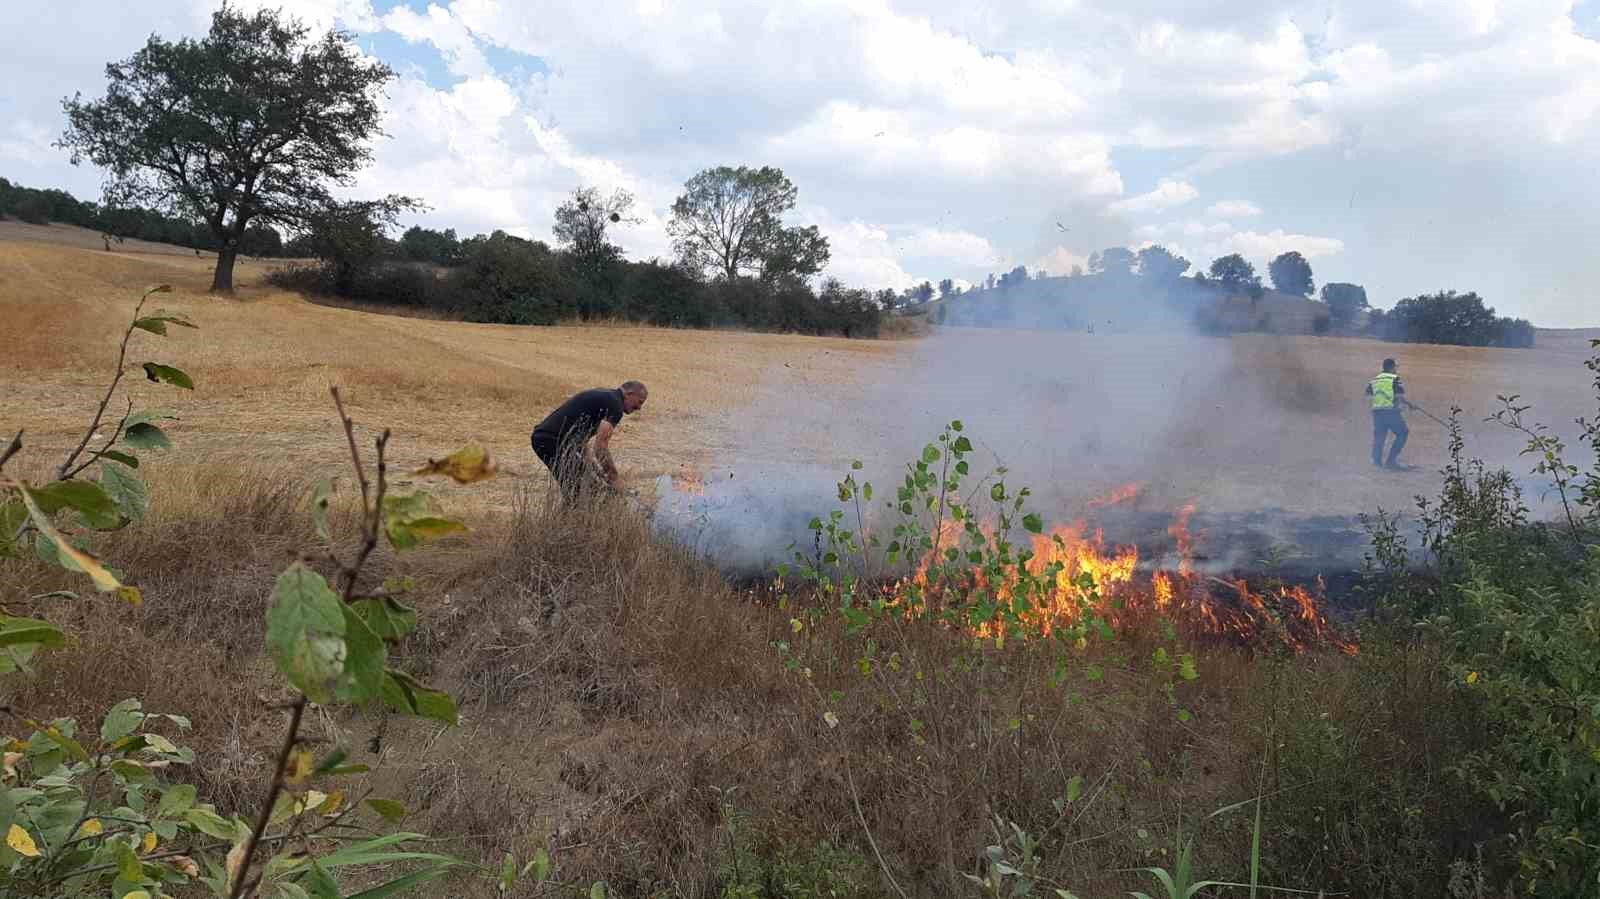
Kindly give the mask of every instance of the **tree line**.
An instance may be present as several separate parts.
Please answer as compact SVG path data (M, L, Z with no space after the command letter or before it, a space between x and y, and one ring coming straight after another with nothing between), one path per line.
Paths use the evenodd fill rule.
M204 251L216 251L221 245L206 223L141 207L117 207L78 199L66 190L29 188L0 177L0 218L40 225L57 222L94 230L103 235L109 248L111 243L132 239L169 244ZM285 255L285 244L280 233L270 226L252 224L241 234L240 251L243 255L272 258Z
M1090 255L1087 271L1078 266L1060 277L1018 266L965 292L947 278L935 285L926 281L891 300L892 305L912 312L937 297L941 302L931 313L936 323L982 326L1038 326L1080 329L1100 327L1128 330L1156 327L1219 329L1215 305L1232 297L1245 297L1256 305L1268 292L1253 264L1238 253L1218 257L1205 269L1185 277L1192 262L1155 244L1137 251L1117 246ZM1394 341L1522 348L1534 346L1535 330L1528 320L1498 315L1477 293L1450 290L1402 299L1390 311L1371 307L1363 285L1329 281L1317 293L1311 265L1299 251L1288 251L1274 258L1267 267L1272 289L1278 294L1318 302L1326 309L1314 312L1314 330Z

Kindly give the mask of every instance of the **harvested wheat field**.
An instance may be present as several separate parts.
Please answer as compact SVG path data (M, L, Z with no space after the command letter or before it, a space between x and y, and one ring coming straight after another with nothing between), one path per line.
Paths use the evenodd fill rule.
M1417 896L1439 883L1492 811L1439 763L1481 742L1485 729L1434 649L1338 638L1317 650L1256 654L1256 643L1198 642L1176 684L1164 636L1152 631L1060 657L1016 643L984 649L941 628L907 629L900 647L916 670L879 657L809 599L744 590L634 517L603 508L557 519L534 495L546 482L526 443L533 422L574 389L641 378L652 396L613 444L622 473L638 486L770 497L773 516L819 513L834 504L831 483L857 457L881 484L949 418L962 417L984 463L1009 465L1052 518L1077 515L1106 493L1160 518L1191 503L1220 517L1267 510L1293 516L1347 516L1436 490L1442 433L1413 415L1412 472L1372 472L1362 387L1384 355L1397 355L1414 397L1438 411L1462 404L1471 440L1500 461L1515 461L1516 439L1483 422L1497 392L1521 392L1550 423L1585 413L1585 334L1560 335L1536 352L1405 346L1341 339L950 332L916 341L858 341L624 327L531 328L442 322L323 306L262 285L263 265L241 263L236 299L207 297L211 260L131 242L107 252L70 228L0 229L0 314L7 338L0 429L27 428L26 446L6 473L43 476L77 440L105 388L134 302L148 284L174 285L151 303L188 315L200 330L135 336L130 363L153 358L193 374L193 393L131 377L113 404L171 408L173 449L145 455L151 515L94 545L145 592L138 609L88 595L80 577L27 559L0 559L0 603L57 622L73 633L6 702L90 722L126 696L192 718L197 764L179 774L226 813L253 814L282 739L288 691L262 648L273 578L298 556L323 565L306 498L314 478L348 475L347 451L327 390L338 384L360 429L391 428L396 472L475 440L502 460L505 478L435 491L475 531L405 555L379 548L368 576L410 575L421 628L391 649L390 660L454 696L463 721L454 729L365 709L315 709L301 735L343 746L376 773L339 786L404 802L407 828L434 835L443 849L492 867L547 849L564 885L606 881L611 896L961 896L1003 821L1055 841L1041 871L1087 897L1149 886L1133 867L1160 863L1178 818L1259 796L1264 758L1292 796L1265 806L1262 869L1276 885L1365 896ZM1251 833L1237 818L1199 830L1195 849L1219 880L1247 877ZM938 690L902 721L863 677L892 670L908 690ZM436 896L557 895L533 884L502 895L491 879L462 873ZM744 537L770 543L789 536L737 503L721 506ZM349 550L354 519L335 509L336 542ZM1326 627L1308 597L1305 622Z

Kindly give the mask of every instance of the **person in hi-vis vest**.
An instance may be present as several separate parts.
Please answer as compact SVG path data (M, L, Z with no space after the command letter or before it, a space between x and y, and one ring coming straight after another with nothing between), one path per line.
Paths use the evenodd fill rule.
M1404 387L1396 372L1396 362L1392 357L1383 360L1383 372L1370 381L1365 392L1371 399L1373 426L1372 460L1374 465L1392 468L1405 468L1398 461L1400 453L1407 441L1409 430L1400 410L1400 406L1404 401ZM1387 437L1390 433L1395 435L1385 460L1384 450Z

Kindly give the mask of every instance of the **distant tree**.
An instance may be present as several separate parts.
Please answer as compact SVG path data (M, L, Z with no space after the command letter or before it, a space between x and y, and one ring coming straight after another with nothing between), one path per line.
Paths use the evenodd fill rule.
M280 233L273 227L263 224L255 224L246 229L239 243L239 252L244 255L258 257L277 257L282 255L284 245ZM168 242L177 243L181 241L173 240Z
M1001 276L998 282L999 289L1006 289L1020 286L1029 280L1029 273L1025 266L1019 265Z
M418 262L428 262L443 266L457 266L463 259L461 244L454 229L436 230L413 226L404 232L398 244L398 252L401 258Z
M79 95L63 102L69 126L59 144L70 150L74 165L86 159L109 172L106 202L143 205L190 215L206 221L219 247L212 292L231 293L233 265L245 233L253 221L303 227L315 212L336 208L329 187L349 184L353 174L372 159L367 142L380 133L382 87L395 73L360 50L345 32L333 31L313 42L308 27L271 9L249 14L225 5L214 13L207 36L170 42L153 35L133 57L107 65L108 90L104 98L86 103ZM405 197L386 200L395 209L416 205Z
M954 295L956 290L953 280L949 278L944 278L938 284L938 295L941 300L946 299Z
M935 291L933 284L929 281L925 281L910 290L914 302L921 303L929 302L933 298Z
M385 232L395 224L398 211L389 203L378 201L334 203L305 219L309 223L303 242L295 241L289 244L295 255L307 254L323 261L331 273L334 291L343 294L350 293L361 276L371 271L387 255L390 245Z
M1137 254L1138 270L1141 277L1151 279L1157 283L1168 283L1177 281L1190 267L1191 263L1186 259L1173 253L1159 244L1141 249Z
M619 274L618 266L624 256L621 247L610 240L608 230L612 225L635 224L643 220L633 214L634 197L626 190L616 189L608 197L592 186L575 190L556 210L553 231L559 245L567 251L567 262L578 279L579 295L577 304L580 316L588 320L614 305Z
M827 240L814 228L789 228L781 220L796 204L797 189L779 168L720 167L702 171L685 183L685 192L676 199L668 228L680 259L691 266L715 272L729 281L743 274L759 275L768 281L787 274L807 276L821 270L828 261Z
M901 305L901 299L892 288L883 288L873 295L873 299L880 307L886 311L892 311Z
M1533 327L1524 320L1516 320L1497 316L1494 309L1485 305L1481 297L1472 292L1462 294L1452 290L1402 299L1385 315L1375 315L1373 325L1378 336L1391 340L1475 346L1532 346Z
M989 273L985 281L985 289L993 289L996 285L996 278L993 273Z
M1118 276L1131 276L1137 258L1133 251L1124 247L1113 247L1091 255L1089 262L1091 273Z
M1071 268L1069 276L1074 278L1084 276L1084 267L1079 264L1074 264Z
M1321 300L1328 305L1332 325L1336 327L1346 327L1358 317L1360 310L1370 308L1364 287L1354 284L1338 282L1331 282L1323 285L1321 292Z
M1312 268L1306 259L1297 251L1288 251L1272 260L1269 266L1269 275L1275 289L1283 293L1306 297L1310 297L1314 289Z
M1233 291L1250 294L1254 296L1259 295L1261 283L1252 265L1239 254L1235 253L1215 259L1210 267L1210 277Z

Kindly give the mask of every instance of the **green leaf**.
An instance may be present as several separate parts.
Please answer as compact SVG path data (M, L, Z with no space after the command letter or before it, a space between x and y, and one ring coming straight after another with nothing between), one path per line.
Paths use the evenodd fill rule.
M965 436L961 436L956 439L952 445L952 450L958 454L963 454L972 452L974 448L970 440Z
M329 504L333 490L333 482L327 478L317 484L313 489L311 497L311 512L315 530L319 537L325 541L331 541L331 534L328 522L328 514Z
M162 336L167 336L166 324L170 323L184 327L193 328L198 328L183 315L166 312L165 310L158 310L151 315L139 318L133 322L133 327Z
M64 508L70 508L79 513L88 526L98 529L114 529L126 523L115 502L100 485L90 481L78 480L65 480L54 482L42 488L23 488L42 512L47 515L53 515Z
M177 416L169 410L161 409L144 409L133 412L127 417L126 426L130 427L140 424L147 424L165 420L177 420Z
M37 646L52 648L58 648L65 645L65 634L49 622L33 619L0 615L0 647Z
M365 804L386 820L393 822L398 822L404 819L408 813L405 805L393 799L367 799Z
M1180 676L1185 680L1194 680L1198 678L1198 673L1195 660L1193 654L1184 654L1180 660Z
M1081 797L1084 783L1084 778L1080 775L1074 775L1069 781L1067 787L1066 798L1069 803L1074 802Z
M302 882L310 894L317 899L341 899L340 889L337 882L327 870L318 861L314 860L311 868Z
M593 883L589 892L589 899L606 899L608 893L607 884L603 881Z
M454 726L458 721L455 701L446 693L425 686L406 673L386 668L382 692L383 699L390 708L403 713L438 720Z
M384 642L353 608L341 602L340 607L345 619L345 637L346 657L337 695L341 701L360 703L378 696L383 687L385 665L387 654Z
M522 870L522 874L526 875L531 869L536 883L543 883L549 876L551 868L550 858L545 848L541 847L535 851L533 858Z
M374 599L360 600L352 604L355 611L372 631L383 640L394 641L402 639L416 628L417 622L416 612L393 598Z
M417 871L385 884L352 895L347 899L383 899L410 891L420 885L444 876L449 870L449 866L438 866Z
M135 732L142 723L145 717L139 699L127 699L115 705L109 710L102 723L100 734L103 742L113 743Z
M132 447L139 449L167 449L171 447L171 443L162 429L153 424L147 423L128 424L123 434L123 442Z
M184 819L190 824L203 833L214 838L230 841L235 840L239 835L235 825L209 809L199 808L191 808L184 813Z
M162 794L157 813L159 817L170 818L182 815L194 807L196 799L196 787L190 784L180 784L172 787Z
M345 665L346 645L344 638L346 626L344 605L321 576L297 561L282 573L277 580L267 618L267 647L276 665L292 684L314 702L326 704L332 701Z
M149 381L154 382L165 382L184 389L192 390L194 385L192 380L188 374L176 368L151 362L145 362L142 366Z
M45 737L59 746L73 759L80 762L89 762L89 756L85 749L74 739L52 724L41 730Z
M383 506L385 531L393 547L398 550L412 549L420 542L467 530L461 522L435 517L433 500L426 494L421 492L407 495L392 495L385 497Z
M1040 534L1043 529L1043 520L1038 514L1030 513L1024 516L1023 523L1025 529L1034 534Z
M128 468L119 464L101 463L101 485L115 503L122 517L128 521L137 521L142 519L148 511L148 496L146 486L143 481Z
M941 458L941 453L939 449L931 444L924 447L921 458L921 461L928 464L932 464Z
M130 468L137 469L139 465L139 461L136 456L118 451L108 451L100 452L100 459L117 462Z
M992 500L996 502L1003 502L1006 497L1005 487L1003 483L996 483L991 488L990 495Z

